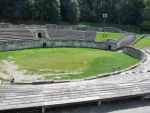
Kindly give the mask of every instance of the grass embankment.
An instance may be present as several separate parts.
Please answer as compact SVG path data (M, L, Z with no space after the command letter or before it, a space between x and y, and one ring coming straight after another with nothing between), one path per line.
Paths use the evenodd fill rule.
M83 25L89 27L87 26L92 27L97 27L98 25L98 23L94 22L80 22L79 25Z
M146 37L144 38L143 38L133 45L135 48L142 48L140 49L150 47L150 37Z
M101 42L106 41L111 39L112 40L119 40L125 37L122 35L124 34L112 32L97 32L95 40L97 42ZM91 26L89 27L94 27L98 26L98 24L94 22L81 22L80 25Z
M121 33L107 32L97 32L95 41L97 42L101 42L109 40L119 40L123 38L124 37Z
M65 80L72 79L80 79L82 78L94 76L99 74L111 72L129 67L129 66L133 65L139 61L123 53L117 52L112 52L99 50L95 49L77 48L49 48L47 49L32 49L15 51L1 52L0 53L0 60L10 60L15 62L15 64L19 66L19 70L23 69L28 71L28 73L35 73L40 74L43 78L44 79L49 79L62 80L67 79Z

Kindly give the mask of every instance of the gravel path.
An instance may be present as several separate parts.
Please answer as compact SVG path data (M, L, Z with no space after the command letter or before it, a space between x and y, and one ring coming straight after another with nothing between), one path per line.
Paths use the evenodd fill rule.
M2 76L9 80L13 79L14 77L16 83L17 82L23 81L21 82L30 81L34 81L38 79L38 76L34 75L29 75L24 72L26 71L22 71L18 70L17 64L16 66L15 63L12 61L3 60L1 63L0 70L1 75L4 75Z

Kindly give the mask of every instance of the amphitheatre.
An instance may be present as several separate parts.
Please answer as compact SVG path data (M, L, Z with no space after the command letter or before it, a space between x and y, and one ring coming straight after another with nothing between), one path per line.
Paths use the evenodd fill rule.
M114 27L91 27L72 25L57 25L53 24L43 25L14 25L10 24L6 25L2 24L0 28L0 83L1 81L0 90L0 112L9 112L24 109L30 109L34 110L39 109L44 113L47 109L57 107L88 103L96 102L100 106L104 101L121 100L127 98L141 97L145 99L150 97L150 57L150 43L147 42L150 40L150 35L140 35L122 30Z

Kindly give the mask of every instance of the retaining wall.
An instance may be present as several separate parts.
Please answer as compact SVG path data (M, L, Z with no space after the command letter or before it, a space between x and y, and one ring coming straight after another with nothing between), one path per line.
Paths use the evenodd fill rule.
M145 55L143 52L138 49L137 49L130 47L125 47L124 49L123 47L123 52L128 55L140 60L144 59Z
M1 51L16 50L24 49L35 48L48 48L63 47L67 47L84 48L93 48L105 50L112 49L115 49L116 46L115 43L111 42L100 42L86 41L69 40L50 40L45 39L41 40L26 40L12 41L0 43L0 49ZM110 47L111 45L111 48Z
M111 49L114 49L115 49L116 46L115 43L111 42L100 42L86 41L68 40L55 40L42 39L38 40L32 40L12 41L1 43L0 44L0 51L17 50L25 49L36 48L60 48L64 47L73 48L91 48L103 50L108 50L110 49L109 47L111 44ZM130 47L126 47L122 49L121 49L124 53L129 55L135 58L143 61L143 60L145 56L143 52L137 49ZM107 73L103 74L103 77L105 76L109 76L118 74L125 71L129 70L135 67L137 67L138 64L134 65L136 66L129 67L129 68L124 70L118 71L111 73ZM71 82L69 81L34 81L30 84L34 83L36 84L47 83L64 82ZM100 76L92 77L84 79L85 80L95 79L101 77L102 77L101 74Z
M0 43L0 51L17 50L23 49L36 48L52 48L65 47L82 48L92 48L106 50L111 50L116 49L116 43L112 41L102 42L85 41L73 40L54 40L42 39L40 40L21 40L11 41ZM137 49L130 47L126 47L122 49L124 53L125 53L131 56L140 60L143 59L144 55L144 53Z

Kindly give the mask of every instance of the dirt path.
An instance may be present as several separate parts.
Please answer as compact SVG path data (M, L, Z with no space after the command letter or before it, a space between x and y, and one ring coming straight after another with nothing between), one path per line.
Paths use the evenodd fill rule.
M15 82L19 82L22 81L20 82L27 81L33 81L38 79L38 76L32 75L28 75L24 72L26 71L21 70L23 71L18 70L18 66L12 61L2 60L2 62L0 64L0 77L4 77L6 79L7 78L9 80L13 78L15 79Z

